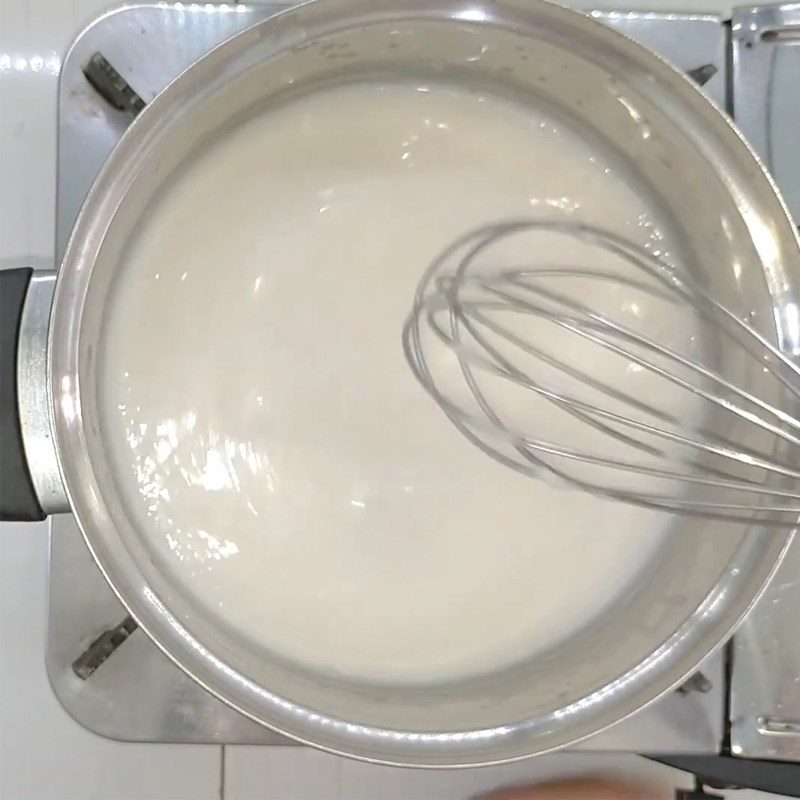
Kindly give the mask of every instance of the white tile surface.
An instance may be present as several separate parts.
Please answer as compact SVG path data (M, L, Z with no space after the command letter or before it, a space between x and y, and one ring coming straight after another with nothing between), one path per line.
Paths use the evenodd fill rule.
M265 797L274 800L326 800L340 797L340 778L345 759L304 747L225 746L224 798L232 800L260 800Z
M447 771L413 770L379 766L338 758L306 749L290 748L226 747L225 797L234 800L330 800L337 798L352 800L392 800L470 798L495 789L568 777L617 777L641 784L652 798L674 798L675 787L691 787L689 775L634 755L590 754L577 753L557 754L498 767Z
M682 773L634 755L562 753L499 767L433 773L407 770L382 768L353 762L342 765L341 796L353 800L419 798L468 798L496 789L564 778L583 777L615 777L641 784L653 800L673 798L676 785L688 786Z
M1 524L0 529L0 799L17 800L32 798L196 798L219 797L221 748L206 746L129 745L101 739L80 728L59 707L48 685L44 667L46 540L44 526ZM53 255L54 226L56 87L59 59L82 24L108 4L103 0L0 0L0 89L0 266L49 266ZM229 747L225 755L226 798L436 798L467 797L498 786L564 775L611 774L651 780L658 796L670 798L675 779L685 783L685 776L633 756L562 754L500 768L453 772L417 772L354 763L303 748ZM698 12L728 9L730 3L714 0L652 0L659 10L691 9ZM577 0L576 6L651 8L649 0ZM731 793L731 797L756 800L759 793Z
M634 755L612 754L561 753L499 767L449 771L411 770L372 765L340 758L306 748L265 748L253 746L228 747L225 751L224 799L229 800L467 800L497 789L529 785L553 780L577 778L615 778L641 786L649 800L674 800L676 789L693 788L694 781L691 775ZM782 800L782 796L745 789L720 792L727 800Z

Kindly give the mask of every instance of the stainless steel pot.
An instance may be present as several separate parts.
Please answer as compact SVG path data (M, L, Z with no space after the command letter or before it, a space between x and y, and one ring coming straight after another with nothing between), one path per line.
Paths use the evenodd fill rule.
M683 76L628 39L579 14L535 0L320 0L262 22L213 50L152 101L126 133L99 176L79 216L55 285L46 349L44 340L53 276L3 272L3 384L2 501L5 517L34 517L71 509L101 570L130 612L164 652L203 686L245 714L292 737L338 753L395 764L435 766L497 763L562 747L617 722L670 689L731 634L780 561L791 534L764 526L730 531L711 521L679 521L655 568L591 626L546 653L504 671L463 682L422 686L360 684L284 663L198 611L154 559L120 499L98 429L95 394L96 344L102 335L104 303L125 246L144 210L177 169L210 139L281 96L357 76L412 74L436 80L464 81L543 100L606 141L629 166L632 179L651 187L680 235L684 259L730 308L755 314L763 333L791 354L800 352L797 303L800 249L783 204L754 155L727 120ZM331 56L333 44L346 45L347 58Z

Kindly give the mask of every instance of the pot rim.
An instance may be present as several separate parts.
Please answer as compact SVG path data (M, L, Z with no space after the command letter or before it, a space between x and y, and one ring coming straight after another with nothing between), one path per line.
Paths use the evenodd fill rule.
M184 72L147 106L127 131L100 172L80 212L67 247L55 291L48 342L48 388L52 428L59 465L69 501L89 549L110 586L150 638L179 667L212 694L250 718L300 742L334 753L383 764L425 767L483 766L504 763L566 747L605 729L661 697L691 674L702 660L727 640L763 591L793 539L789 531L747 535L730 570L682 626L643 662L582 700L558 712L483 730L436 732L389 730L361 725L319 713L266 690L207 650L154 592L116 532L113 517L104 503L89 456L81 408L79 364L79 333L93 265L111 221L148 148L157 147L159 125L208 77L221 75L256 45L273 41L271 55L303 41L334 18L354 24L425 17L476 22L477 9L489 24L506 25L532 19L600 38L601 42L637 64L643 72L652 72L696 112L737 161L752 171L751 192L759 194L758 208L769 208L780 270L792 264L800 274L800 246L786 208L759 159L739 133L686 76L628 38L579 13L541 0L350 0L318 0L282 11L224 42Z

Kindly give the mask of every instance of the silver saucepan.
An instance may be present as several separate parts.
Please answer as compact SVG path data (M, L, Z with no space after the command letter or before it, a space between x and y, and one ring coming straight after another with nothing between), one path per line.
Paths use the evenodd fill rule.
M44 514L71 510L98 565L114 590L152 640L197 682L241 712L293 738L338 753L394 764L436 766L498 763L565 746L617 722L675 686L732 632L769 580L792 536L785 531L755 524L728 531L722 523L684 519L676 527L656 566L616 605L579 634L515 667L460 682L422 686L375 686L318 674L260 652L199 610L153 558L116 492L113 469L97 430L96 357L106 297L136 222L173 173L210 140L287 93L374 74L413 75L484 85L540 99L589 128L625 159L638 179L650 187L678 232L687 263L730 309L756 312L762 333L790 353L800 352L797 312L800 248L784 207L764 169L727 119L682 75L637 44L582 15L536 0L321 0L279 14L230 39L195 64L150 103L125 134L100 173L80 213L57 278L13 270L2 273L2 504L5 518L41 518ZM347 43L348 59L330 59L333 43Z

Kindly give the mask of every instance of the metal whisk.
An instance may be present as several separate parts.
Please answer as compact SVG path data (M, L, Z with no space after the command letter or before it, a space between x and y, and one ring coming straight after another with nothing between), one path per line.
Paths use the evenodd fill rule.
M444 251L424 273L402 333L406 359L418 381L455 426L471 442L499 463L523 474L566 484L606 497L671 512L793 527L800 517L799 483L800 423L793 412L800 397L800 368L751 324L718 301L682 268L671 266L663 255L640 247L611 232L575 222L516 220L491 224L466 234Z

